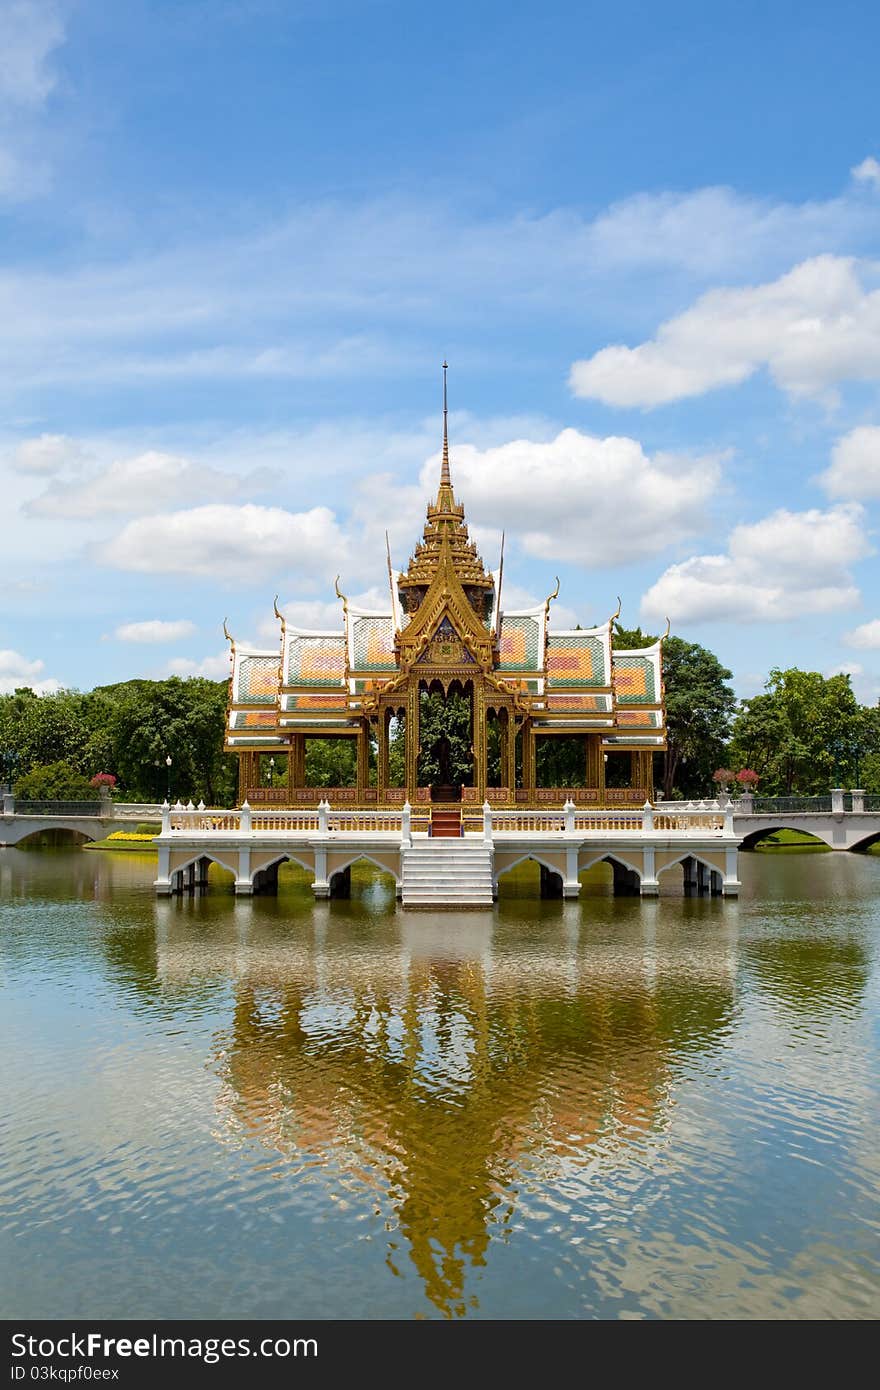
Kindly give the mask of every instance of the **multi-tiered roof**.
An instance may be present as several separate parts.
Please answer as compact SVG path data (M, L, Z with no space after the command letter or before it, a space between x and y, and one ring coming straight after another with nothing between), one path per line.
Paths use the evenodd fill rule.
M337 587L341 607L339 628L315 632L292 625L275 609L280 625L280 646L272 651L244 647L232 640L232 671L226 747L231 752L286 751L294 733L313 736L356 735L389 701L404 704L404 691L414 682L484 682L487 701L495 708L505 706L535 734L598 734L602 751L648 752L665 747L661 662L662 640L649 647L628 651L612 650L612 625L617 614L596 627L549 631L549 611L555 592L531 609L501 610L501 572L488 573L468 532L463 506L455 500L450 468L444 374L444 426L440 481L436 500L429 504L423 535L403 572L394 571L388 554L390 605L387 611L368 610L347 600Z

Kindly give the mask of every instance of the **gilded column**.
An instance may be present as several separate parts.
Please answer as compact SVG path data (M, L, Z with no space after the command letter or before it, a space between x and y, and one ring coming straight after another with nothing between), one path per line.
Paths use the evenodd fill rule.
M473 717L472 730L472 741L474 753L474 785L477 790L478 803L482 804L486 797L487 775L487 740L485 694L481 683L474 691L472 702Z
M418 762L420 733L419 724L419 687L417 679L413 679L410 684L407 697L405 745L406 786L408 799L415 804L418 786Z
M602 762L601 736L596 734L588 734L586 738L585 783L587 788L598 788L601 783L600 766Z
M502 770L502 781L508 790L511 801L515 800L516 772L516 722L512 710L507 710L505 719L506 735L505 751L506 755Z
M389 748L388 735L391 710L380 708L377 724L377 804L381 805L385 799L389 778Z
M368 723L363 719L359 728L357 736L357 794L359 803L363 804L365 800L365 795L369 780L368 759Z
M291 737L291 743L289 760L288 784L291 789L304 787L305 783L305 736L301 733L294 733Z
M238 756L238 803L239 807L247 797L249 762L251 755L248 753L240 753Z
M535 789L535 749L534 736L531 719L527 717L523 722L521 734L522 742L522 784L525 791L533 793Z
M606 755L602 747L601 734L597 740L598 802L599 806L604 806L605 802L605 787Z
M654 798L654 786L653 773L654 755L650 750L646 750L641 754L642 760L642 772L640 785L644 786L646 791L646 799L653 802Z

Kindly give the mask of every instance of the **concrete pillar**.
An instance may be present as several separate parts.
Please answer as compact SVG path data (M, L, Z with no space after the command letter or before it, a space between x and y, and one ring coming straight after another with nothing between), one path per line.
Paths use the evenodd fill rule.
M710 872L708 866L701 861L697 859L696 864L698 892L702 896L708 894L710 885L709 874Z
M15 800L14 795L10 792L3 792L3 815L8 817L14 815L15 807Z
M718 870L710 869L709 880L710 892L712 896L718 896L722 894L723 890L723 876Z
M737 897L741 886L738 878L738 851L736 847L731 847L726 850L725 865L725 870L722 887L722 892L725 897Z
M834 788L831 790L832 814L841 816L844 812L844 800L845 790L842 788Z
M210 862L209 858L203 856L197 862L195 884L196 887L205 890L208 886L208 878Z
M157 876L154 882L155 891L157 896L169 896L173 890L172 880L169 872L171 851L169 846L159 845L158 850L158 865Z
M234 889L236 896L251 896L253 892L253 884L250 861L251 857L250 847L239 849L239 856L238 871L235 882Z
M852 801L852 809L854 813L864 813L864 799L865 793L864 789L852 789L851 793Z
M312 885L314 895L316 899L327 899L330 895L330 886L327 876L327 852L325 846L316 846L314 851L315 857L315 878Z
M493 841L492 812L491 806L487 799L483 804L483 837L485 845L492 845Z
M659 883L656 877L655 856L655 850L653 846L643 848L643 872L639 888L642 897L654 897L659 895Z
M563 898L568 899L578 899L581 887L578 876L578 863L579 847L576 843L566 847L566 873L563 885Z
M402 807L402 819L401 840L402 848L409 848L412 842L411 818L412 809L408 799Z

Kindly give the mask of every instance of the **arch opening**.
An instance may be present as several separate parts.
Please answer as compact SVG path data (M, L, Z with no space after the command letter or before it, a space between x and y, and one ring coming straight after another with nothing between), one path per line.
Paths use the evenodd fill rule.
M763 852L827 851L832 847L820 836L793 827L766 826L748 834L743 838L740 849L750 851L759 849Z

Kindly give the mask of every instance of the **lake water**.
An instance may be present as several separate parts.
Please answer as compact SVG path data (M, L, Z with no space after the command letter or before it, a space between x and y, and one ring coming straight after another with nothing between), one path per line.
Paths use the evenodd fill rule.
M839 854L743 854L741 900L613 898L596 875L578 904L508 897L491 914L402 914L381 878L361 878L352 900L315 905L302 882L286 880L278 897L236 901L220 884L203 898L153 899L154 860L144 854L0 850L0 1152L0 1315L8 1317L494 1317L869 1317L878 1315L880 857Z

